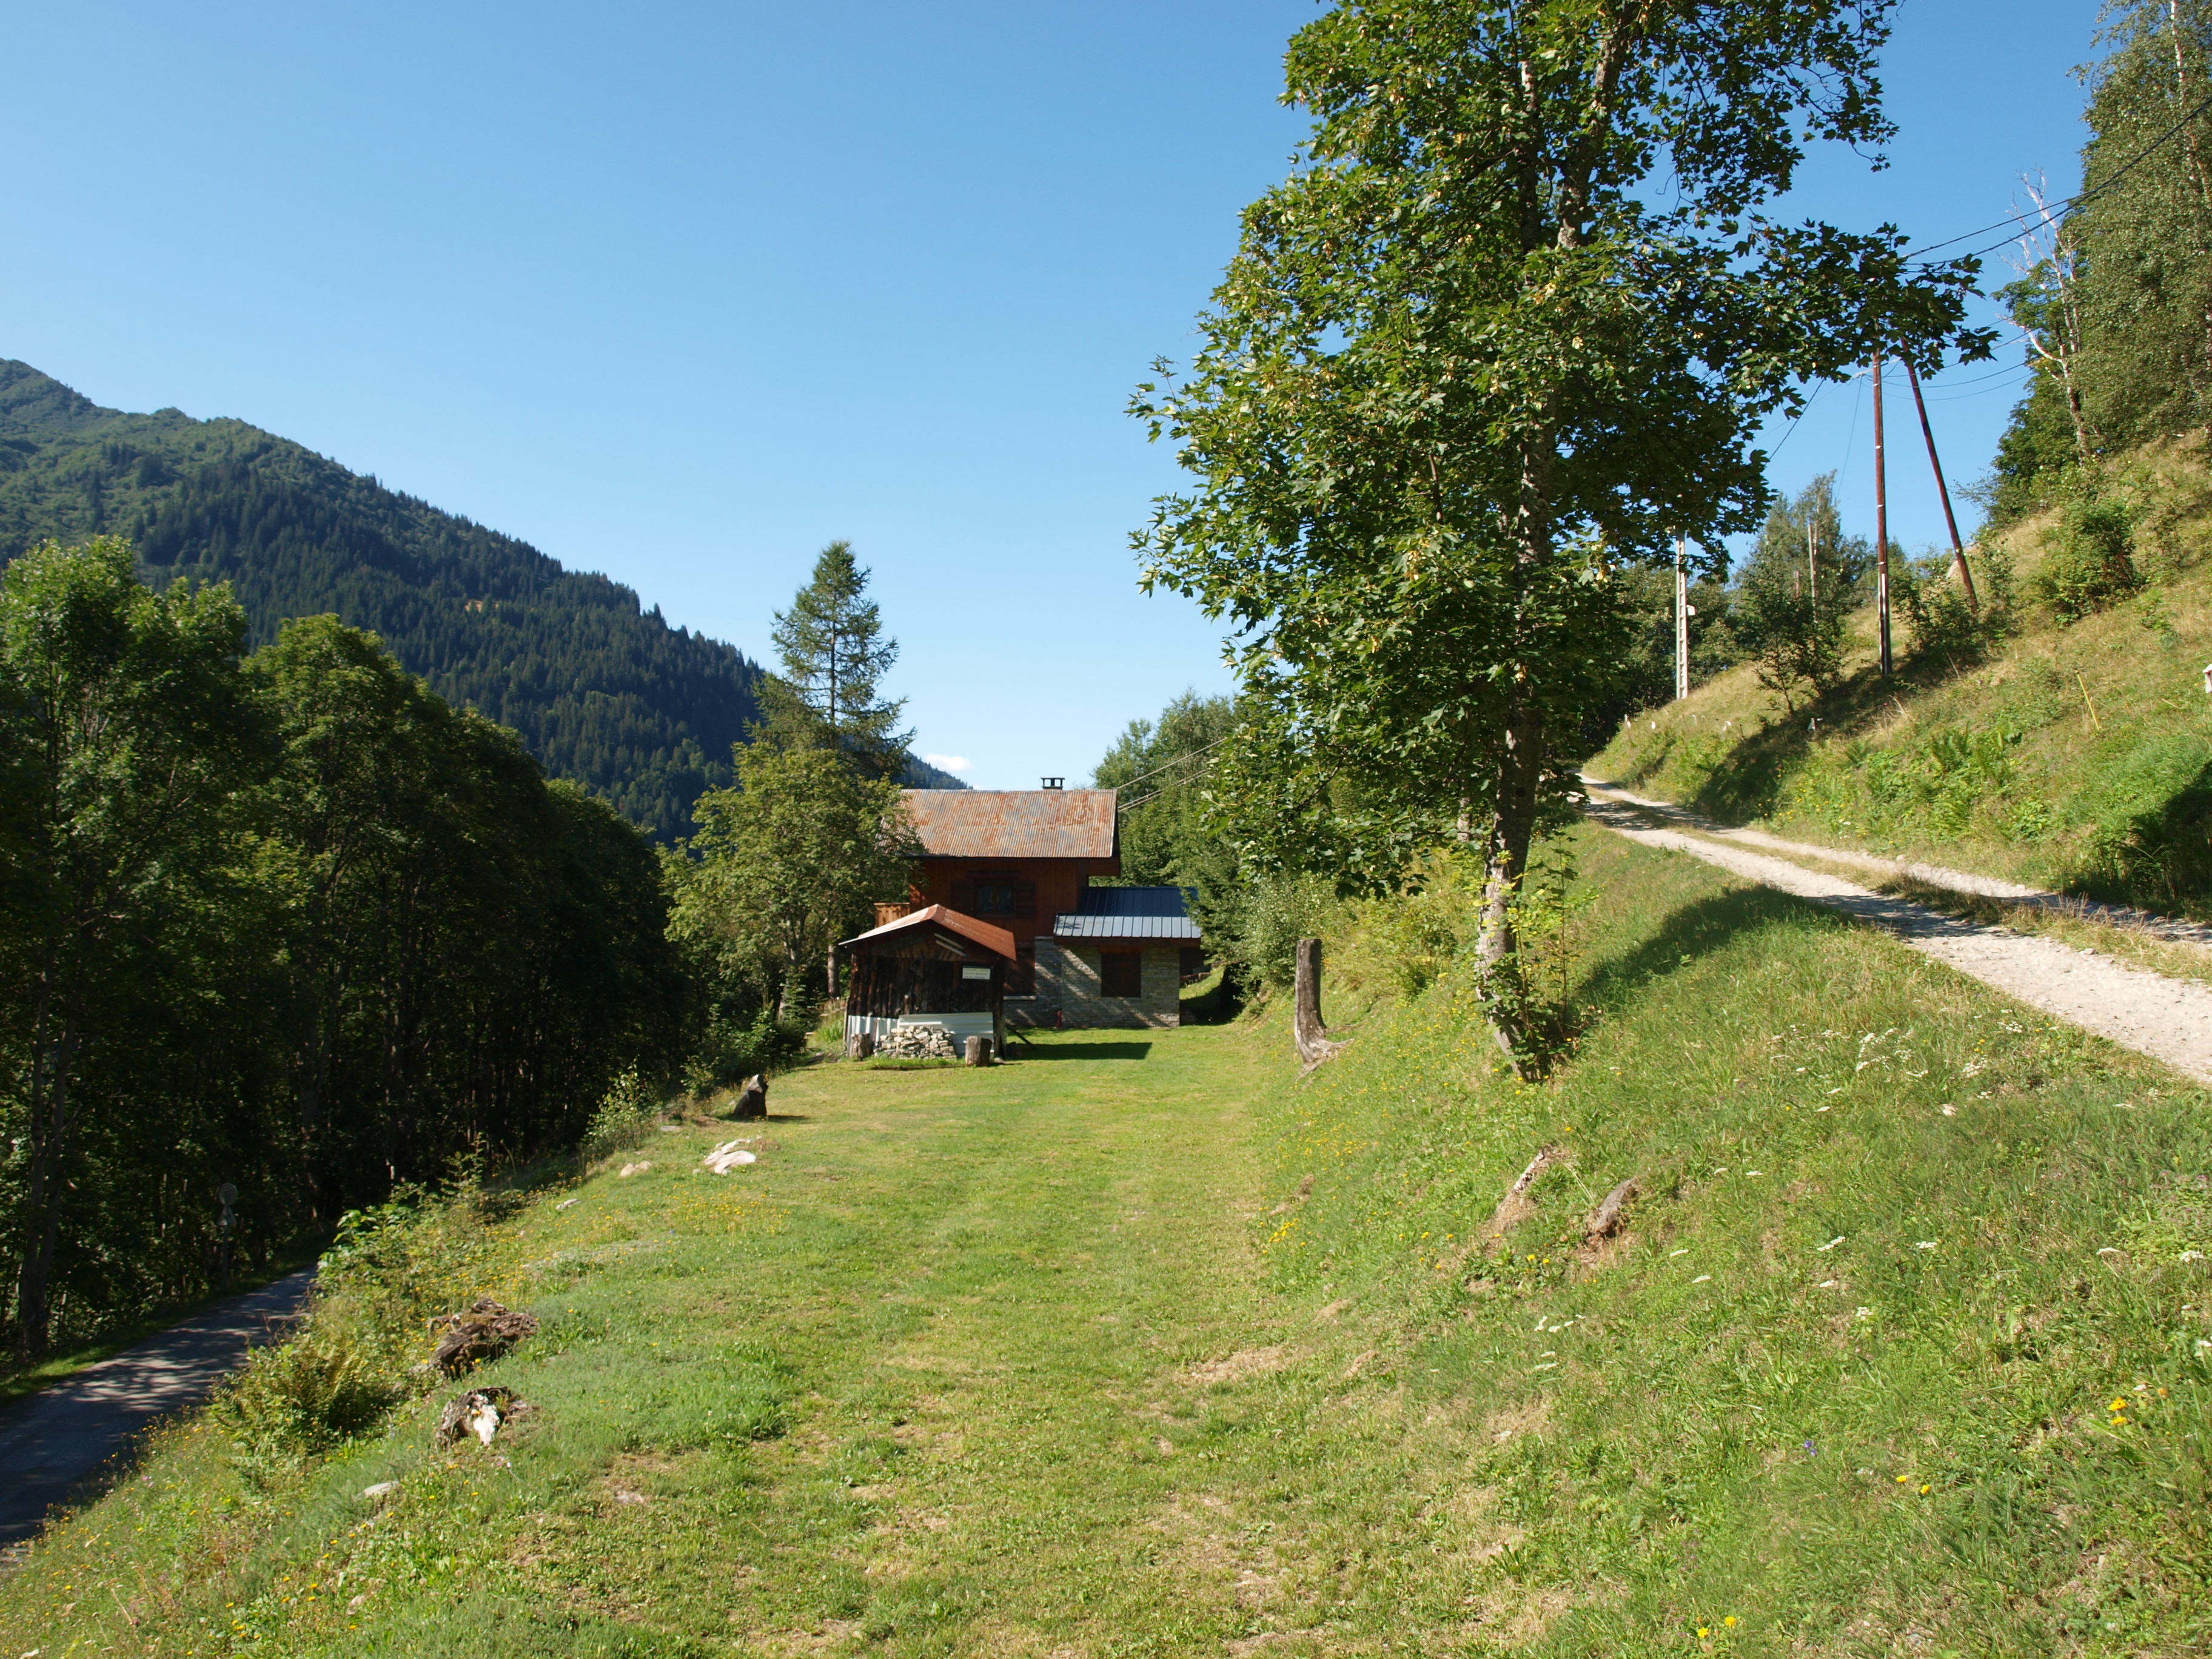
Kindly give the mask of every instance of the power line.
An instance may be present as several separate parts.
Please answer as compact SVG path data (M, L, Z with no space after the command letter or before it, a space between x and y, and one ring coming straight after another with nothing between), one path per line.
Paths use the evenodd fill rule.
M2094 187L2060 202L2049 216L2054 219L2065 217L2116 186L2127 174L2185 130L2188 124L2212 107L2212 94L2209 94L2184 113L2179 119ZM1912 251L1901 257L1906 261L1917 261L1928 253L2020 223L2016 216ZM2017 240L2017 230L1999 240L1953 258L1974 258Z

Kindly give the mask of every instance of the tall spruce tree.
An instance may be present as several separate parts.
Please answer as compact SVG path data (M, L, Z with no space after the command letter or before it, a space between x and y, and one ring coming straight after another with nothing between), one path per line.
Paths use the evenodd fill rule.
M897 659L897 641L884 634L878 607L867 595L869 572L857 564L848 541L829 543L817 558L809 582L797 592L789 610L776 613L772 635L784 672L763 693L765 733L783 746L821 743L844 751L866 777L896 777L903 769L911 732L899 729L904 701L878 699L878 684Z
M1575 734L1612 677L1626 623L1606 574L1615 561L1668 560L1676 532L1707 544L1759 526L1765 494L1755 431L1768 411L1796 405L1807 379L1843 378L1878 346L1933 370L1946 343L1986 356L1990 335L1961 325L1975 264L1908 264L1902 234L1778 223L1759 210L1789 188L1808 141L1877 149L1890 136L1875 73L1891 0L1346 0L1292 40L1286 96L1316 118L1302 166L1246 212L1241 246L1200 326L1204 343L1189 372L1141 388L1133 411L1176 442L1198 489L1163 501L1139 542L1146 585L1182 590L1237 626L1247 705L1276 714L1224 769L1245 783L1256 835L1333 810L1346 791L1403 845L1480 824L1489 868L1480 957L1501 970L1514 951L1511 903L1547 787L1565 782ZM1492 1023L1510 1052L1513 1019L1500 1000Z

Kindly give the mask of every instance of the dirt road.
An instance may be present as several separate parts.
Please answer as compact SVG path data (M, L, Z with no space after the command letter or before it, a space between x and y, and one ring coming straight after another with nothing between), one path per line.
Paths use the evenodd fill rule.
M1741 845L1761 832L1730 831L1725 837L1655 826L1647 814L1655 804L1608 800L1594 792L1588 810L1591 817L1632 841L1680 853L1893 932L1907 945L2049 1014L2158 1060L2201 1082L2212 1083L2212 992L2054 941L1959 920ZM1906 872L1925 880L1962 874L1912 867ZM1832 860L1838 856L1826 849L1806 848L1795 850Z

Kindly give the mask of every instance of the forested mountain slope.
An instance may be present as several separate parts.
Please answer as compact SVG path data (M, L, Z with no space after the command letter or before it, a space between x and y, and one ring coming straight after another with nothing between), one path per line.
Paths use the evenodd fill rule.
M103 408L27 364L0 359L0 560L50 537L72 543L101 532L129 536L155 583L179 575L230 582L247 611L255 646L270 641L285 617L329 612L380 635L400 661L450 702L471 705L518 732L549 772L576 780L662 837L688 830L690 804L704 787L730 781L729 751L756 714L757 665L727 644L668 623L630 589L599 574L570 571L526 544L434 507L240 420L196 420L174 409L138 415Z

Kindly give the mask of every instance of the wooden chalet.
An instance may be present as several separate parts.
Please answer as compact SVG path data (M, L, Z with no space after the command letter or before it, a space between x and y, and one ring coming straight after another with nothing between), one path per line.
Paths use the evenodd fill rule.
M1180 1023L1180 984L1203 967L1202 942L1182 889L1093 885L1120 876L1115 791L1068 790L1052 779L1036 791L908 790L903 799L924 852L910 893L911 904L975 919L1010 937L1014 957L1006 974L1006 1016L1018 1024L1082 1026L1170 1026ZM878 911L879 925L899 913L887 905Z
M845 1030L847 1050L863 1032L879 1041L896 1027L932 1024L943 1028L957 1049L971 1035L991 1037L994 1054L1004 1050L1007 975L1016 959L1015 941L1007 930L939 905L931 905L888 921L837 946L849 956Z

